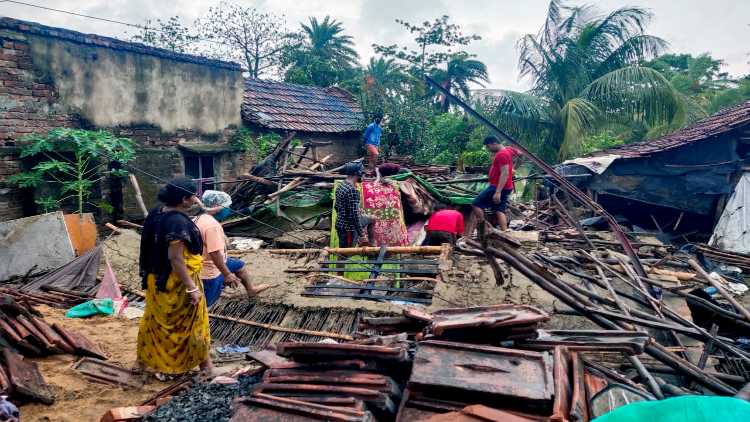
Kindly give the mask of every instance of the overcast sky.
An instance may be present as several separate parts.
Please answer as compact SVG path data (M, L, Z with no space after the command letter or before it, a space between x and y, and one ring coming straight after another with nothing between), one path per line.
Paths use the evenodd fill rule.
M391 44L409 42L410 36L394 20L398 18L416 23L446 14L468 32L480 35L482 39L471 46L470 51L487 64L491 80L489 88L524 89L527 83L518 79L516 41L523 34L536 32L543 22L548 4L547 0L527 0L523 2L507 0L466 0L458 1L436 0L233 0L237 3L285 15L288 25L296 28L299 22L310 16L323 17L328 14L342 22L348 34L353 36L363 61L373 55L371 43ZM724 70L733 75L750 74L750 42L750 0L602 0L586 2L606 12L629 4L649 8L655 16L647 32L667 39L672 52L702 53L708 52L726 62ZM89 15L141 24L147 19L164 19L177 14L190 24L219 0L24 0L26 2ZM121 37L128 31L131 35L134 30L123 26L0 1L0 15L97 34ZM584 2L570 1L576 5Z

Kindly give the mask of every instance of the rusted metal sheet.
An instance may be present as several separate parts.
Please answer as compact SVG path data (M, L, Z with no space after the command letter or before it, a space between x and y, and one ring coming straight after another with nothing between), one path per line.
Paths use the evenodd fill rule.
M486 335L488 330L501 329L507 327L524 327L532 329L536 324L549 320L549 315L545 312L531 306L523 305L503 304L501 305L445 309L433 313L430 328L434 336L441 336L455 330L460 330L464 331L468 328L481 329Z
M9 381L14 394L18 394L46 404L52 404L54 401L54 395L44 380L35 363L25 359L20 355L6 348L2 351Z
M340 344L334 343L303 343L285 342L277 344L277 353L282 356L286 357L290 357L296 360L309 360L356 359L404 362L407 358L407 352L406 347L392 347L363 345L347 343Z
M76 362L73 366L74 369L94 381L107 384L135 388L141 388L143 385L143 380L136 376L129 370L113 364L97 359L85 357Z
M373 420L372 416L369 412L353 409L334 407L260 393L255 393L249 397L236 399L233 404L234 412L230 422L291 422L315 420L320 420L342 422L369 422Z
M551 407L554 393L552 356L548 353L439 341L425 341L418 344L409 385L421 389L443 389L457 394L453 398L459 400L458 395L463 394L478 399L482 396L493 399L506 398L516 398L545 405Z
M649 334L645 332L602 330L539 330L536 339L527 340L522 343L522 347L541 349L548 349L555 346L564 346L573 351L606 351L621 352L633 355L642 354L649 339Z

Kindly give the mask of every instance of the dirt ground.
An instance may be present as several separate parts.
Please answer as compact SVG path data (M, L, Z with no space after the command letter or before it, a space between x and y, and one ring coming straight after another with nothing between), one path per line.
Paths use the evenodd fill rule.
M536 305L549 311L558 306L557 300L539 288L519 273L501 264L509 282L500 288L496 286L492 271L483 258L455 255L453 268L444 275L444 281L436 286L433 302L427 309L434 310L442 308L511 303ZM371 311L401 313L403 306L366 300L336 299L305 297L300 294L309 282L304 273L287 273L286 268L310 266L317 258L316 254L288 255L273 254L263 249L241 253L229 253L246 261L255 282L273 284L274 288L261 293L259 300L272 303L282 303L299 307L338 307L364 309ZM138 274L138 251L140 238L137 232L124 229L122 234L114 236L105 243L105 253L120 283L129 289L140 290L140 278ZM245 293L240 289L226 289L224 295L228 297L241 297Z
M56 400L53 405L33 404L20 407L23 422L75 422L98 421L105 412L114 407L136 405L149 398L170 384L150 379L142 389L124 389L88 381L71 367L77 358L70 355L57 355L39 359L35 359L46 382L52 387ZM136 357L136 340L139 324L138 320L129 320L103 316L86 319L72 319L64 317L64 311L40 305L39 309L47 322L61 324L68 328L82 333L101 346L111 362L130 369L134 365Z

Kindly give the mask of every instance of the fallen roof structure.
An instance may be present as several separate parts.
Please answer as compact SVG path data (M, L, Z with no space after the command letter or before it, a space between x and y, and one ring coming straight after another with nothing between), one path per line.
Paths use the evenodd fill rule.
M742 163L750 151L750 101L728 108L673 133L659 138L621 146L597 152L585 157L569 160L558 166L559 171L582 189L587 189L597 195L597 200L613 212L618 212L649 228L654 225L667 226L667 216L659 223L651 223L642 205L655 206L649 211L656 215L661 210L672 216L672 224L681 211L694 219L703 219L703 231L710 230L742 173ZM638 213L628 212L628 208L637 204L641 206Z

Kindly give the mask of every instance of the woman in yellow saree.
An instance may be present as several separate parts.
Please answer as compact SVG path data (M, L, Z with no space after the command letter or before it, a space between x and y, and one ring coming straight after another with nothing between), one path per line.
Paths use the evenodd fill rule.
M207 308L200 279L203 246L200 233L186 213L191 206L197 202L195 183L191 179L179 178L171 181L160 190L158 198L164 205L150 211L143 228L139 263L143 287L146 293L146 304L138 335L137 354L139 366L154 370L164 374L182 374L198 366L209 375L213 369L210 357L210 339Z

